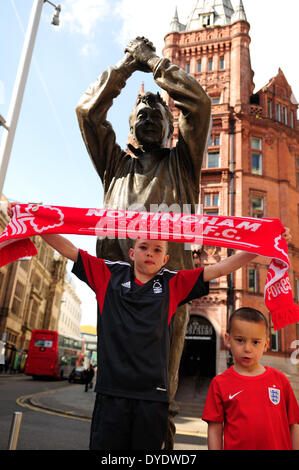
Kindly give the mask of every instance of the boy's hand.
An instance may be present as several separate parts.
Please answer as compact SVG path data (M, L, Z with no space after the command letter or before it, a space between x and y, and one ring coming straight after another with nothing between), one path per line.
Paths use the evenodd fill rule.
M8 216L11 218L13 217L13 212L12 208L18 203L13 202L15 203L8 202L7 211Z
M284 227L285 231L282 233L282 237L286 240L287 243L290 243L292 239L292 234L291 236L290 229L288 227Z

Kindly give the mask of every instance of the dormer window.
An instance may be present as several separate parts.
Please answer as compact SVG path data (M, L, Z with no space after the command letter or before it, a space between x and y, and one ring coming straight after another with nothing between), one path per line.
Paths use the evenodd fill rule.
M213 13L207 13L203 14L199 14L198 17L203 27L210 26L214 24L214 22Z

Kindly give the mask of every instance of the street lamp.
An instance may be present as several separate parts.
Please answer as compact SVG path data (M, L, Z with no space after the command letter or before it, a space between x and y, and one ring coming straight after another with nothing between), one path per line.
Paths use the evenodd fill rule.
M53 16L51 24L56 25L54 26L59 26L59 15L61 11L61 6L59 5L55 6L57 5L53 4L50 0L44 0L47 2L51 4L55 9L55 14Z
M59 25L59 16L61 9L60 5L57 6L48 0L34 0L28 24L23 47L13 91L6 121L1 115L0 123L4 128L0 149L0 197L2 193L12 147L16 128L22 102L34 46L43 6L44 3L50 3L55 9L55 13L52 20L53 25Z

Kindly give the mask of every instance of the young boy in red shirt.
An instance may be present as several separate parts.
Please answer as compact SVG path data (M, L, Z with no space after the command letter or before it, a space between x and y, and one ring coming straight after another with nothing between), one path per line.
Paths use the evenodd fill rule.
M299 408L295 395L287 378L278 370L268 367L264 367L259 361L269 345L268 330L268 322L262 313L252 308L243 307L235 311L230 318L225 339L227 345L231 350L235 364L223 373L213 378L207 396L202 419L208 422L208 450L299 450Z

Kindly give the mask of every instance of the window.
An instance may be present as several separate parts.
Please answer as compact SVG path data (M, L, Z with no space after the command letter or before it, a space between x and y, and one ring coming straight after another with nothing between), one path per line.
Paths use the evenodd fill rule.
M252 149L257 150L261 150L262 146L261 148L261 139L259 138L253 137L252 140L252 146L251 144Z
M272 101L273 100L269 99L267 101L267 114L270 119L272 119Z
M186 66L186 72L189 73L190 73L190 63L187 63Z
M295 167L296 177L296 185L298 189L299 187L299 156L297 156L295 157L295 161L296 169Z
M12 308L13 313L19 316L21 315L21 307L25 289L24 285L17 281L15 289L14 297L13 301Z
M252 293L257 293L258 291L258 275L257 270L253 268L249 268L248 271L248 291Z
M252 137L251 142L251 150L252 148L251 157L251 172L256 175L262 175L262 142L261 138Z
M197 73L201 73L202 69L201 71L201 61L198 61L197 64Z
M294 127L294 113L292 110L290 113L290 125L293 129Z
M219 168L219 164L220 158L219 152L208 152L207 157L207 168Z
M212 71L213 69L213 59L209 59L208 64L208 71Z
M261 154L252 153L252 173L258 175L262 175L262 165Z
M209 141L208 145L209 147L216 146L220 146L220 135L211 135Z
M208 210L204 210L204 214L207 215L218 215L219 212L218 209L206 209Z
M211 97L212 104L220 104L220 96L214 96L216 97Z
M279 349L278 331L275 331L273 325L271 321L271 338L270 336L271 344L271 350L276 351L280 350Z
M220 63L219 61L220 70L224 70L225 68L225 64L224 57L220 57Z
M213 201L213 206L217 206L218 208L219 204L219 194L217 193L215 194L213 194L213 199L212 197Z
M264 198L260 196L252 196L251 201L251 213L252 217L256 217L261 218L264 216Z
M30 318L30 323L29 321L30 326L32 329L36 328L36 324L38 312L39 307L38 303L34 300L33 301Z
M283 124L286 124L286 126L288 122L287 117L287 109L284 105L282 108L282 120Z
M205 195L205 204L203 205L210 207L210 206L217 207L219 206L219 194L217 193L213 193L215 194L209 194Z
M279 103L277 103L276 106L276 117L277 121L281 121L281 108Z
M211 24L211 20L210 15L206 15L208 16L203 16L203 25L208 26Z

